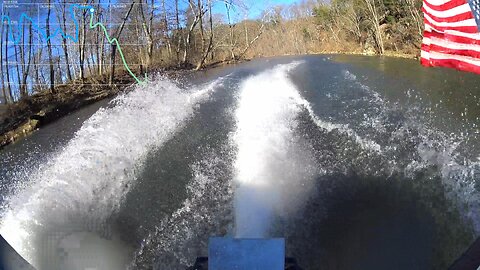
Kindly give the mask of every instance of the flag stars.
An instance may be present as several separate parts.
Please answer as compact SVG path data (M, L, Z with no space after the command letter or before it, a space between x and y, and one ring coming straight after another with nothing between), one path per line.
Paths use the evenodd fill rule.
M476 22L477 26L480 32L480 0L468 0L468 3L470 7Z

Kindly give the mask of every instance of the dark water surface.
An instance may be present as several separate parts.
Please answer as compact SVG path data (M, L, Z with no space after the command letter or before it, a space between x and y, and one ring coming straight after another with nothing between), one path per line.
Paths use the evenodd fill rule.
M125 269L184 269L198 257L207 255L208 236L286 237L287 256L294 256L304 269L446 269L480 234L480 76L446 69L426 69L414 60L377 57L323 55L269 58L192 74L178 83L162 78L110 102L98 103L69 115L0 152L1 202L1 233L19 252L39 269Z

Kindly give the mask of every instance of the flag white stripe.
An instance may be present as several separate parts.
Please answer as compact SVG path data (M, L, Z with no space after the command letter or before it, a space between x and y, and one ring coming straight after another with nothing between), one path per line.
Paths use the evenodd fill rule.
M430 59L430 53L426 51L422 50L421 51L421 58L424 58L428 60Z
M454 30L448 30L444 32L449 35L453 35L457 36L464 37L472 39L480 40L480 33L466 33Z
M480 52L480 45L459 43L448 40L441 39L433 37L431 38L426 37L423 39L423 43L427 45L431 45L432 44L443 47L456 50L472 50Z
M430 14L433 16L441 18L447 18L462 14L467 12L471 12L470 4L466 3L464 4L451 9L448 9L444 11L439 11L431 9L428 5L423 5L424 9Z
M421 53L421 57L425 58L426 59L447 60L455 60L460 61L474 65L479 66L480 68L480 61L479 59L466 56L447 54L445 54L433 51L427 52L422 50ZM425 57L423 56L428 56L429 57Z
M422 43L426 45L430 45L431 43L431 39L427 37L423 37L423 39Z
M431 17L426 14L424 14L426 20L429 21L435 28L435 26L440 27L467 27L472 26L477 27L477 25L475 19L471 19L455 22L437 22L431 18Z

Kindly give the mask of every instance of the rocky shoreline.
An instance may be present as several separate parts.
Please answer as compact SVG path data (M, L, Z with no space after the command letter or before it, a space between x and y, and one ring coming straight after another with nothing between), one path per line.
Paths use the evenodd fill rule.
M87 83L77 85L73 84L63 85L56 87L57 92L54 94L48 91L35 94L18 102L13 105L4 106L3 112L0 116L0 149L30 134L39 128L60 118L78 109L90 104L115 95L124 90L124 87L116 87L100 86Z

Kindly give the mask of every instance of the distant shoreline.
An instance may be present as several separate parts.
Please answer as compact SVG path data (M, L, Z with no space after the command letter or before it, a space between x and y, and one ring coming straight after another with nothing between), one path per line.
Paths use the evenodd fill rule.
M391 51L386 51L383 55L367 53L355 51L320 51L322 52L309 53L303 55L356 55L361 56L382 57L391 57L396 58L411 59L416 60L420 59L420 55L402 53ZM285 55L265 56L260 56L245 60L248 61L256 59L283 56L297 56L302 54L283 54Z

